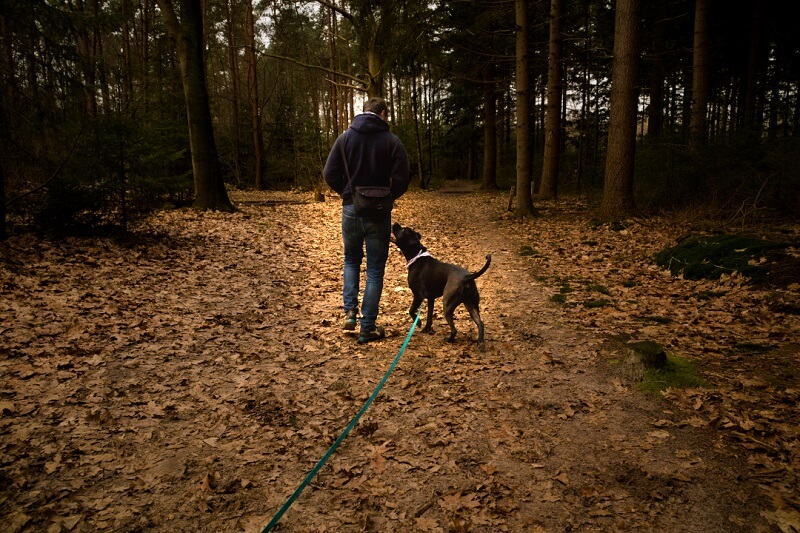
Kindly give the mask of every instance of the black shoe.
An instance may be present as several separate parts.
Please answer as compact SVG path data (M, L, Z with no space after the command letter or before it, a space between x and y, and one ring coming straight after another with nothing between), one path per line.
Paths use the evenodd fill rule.
M357 309L352 309L347 311L346 312L346 316L343 325L343 329L347 331L352 331L356 329L357 321Z
M376 326L374 329L368 332L363 332L359 335L358 340L359 343L366 343L384 338L385 334L384 328L380 326Z

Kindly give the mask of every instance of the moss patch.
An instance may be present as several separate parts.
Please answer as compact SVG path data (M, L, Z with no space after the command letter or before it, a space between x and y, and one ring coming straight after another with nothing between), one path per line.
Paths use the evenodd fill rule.
M651 394L660 394L661 391L670 387L678 389L701 387L708 387L710 384L699 375L694 365L687 360L668 353L666 365L659 369L649 368L645 369L642 381L639 384L639 388L644 392Z
M661 251L656 257L657 264L670 270L673 275L683 274L684 278L693 280L706 279L719 279L722 274L730 274L737 272L758 283L773 281L768 279L770 272L778 268L784 274L787 255L782 251L790 247L793 243L764 240L760 238L738 234L692 237L675 246Z

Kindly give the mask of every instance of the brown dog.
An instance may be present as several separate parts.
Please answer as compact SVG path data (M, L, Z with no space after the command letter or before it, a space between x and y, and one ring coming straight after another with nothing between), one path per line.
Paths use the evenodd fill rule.
M477 343L484 345L484 325L481 319L479 309L479 294L474 280L483 274L490 267L491 255L486 255L486 264L477 273L471 273L461 267L439 261L428 254L426 249L420 242L421 236L418 232L395 223L392 228L392 240L405 256L408 268L408 282L413 294L413 301L409 312L412 317L416 317L417 312L423 300L427 299L427 320L422 332L431 332L434 300L439 297L443 298L444 315L450 327L450 334L445 340L452 343L456 335L453 316L456 308L463 303L478 328Z

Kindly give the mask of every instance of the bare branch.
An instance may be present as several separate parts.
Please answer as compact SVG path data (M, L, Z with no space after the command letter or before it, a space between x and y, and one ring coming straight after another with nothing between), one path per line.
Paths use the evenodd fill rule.
M361 87L346 83L341 83L335 82L333 79L325 77L325 81L326 81L336 86L336 87L345 88L349 88L360 91L366 91L365 87Z
M265 53L264 56L278 59L290 62L306 68L320 70L335 76L343 77L351 80L366 87L368 82L356 76L341 72L322 66L309 64L293 58L269 53ZM366 90L363 88L359 88L359 90Z
M351 22L351 23L355 24L355 20L354 16L345 10L325 0L313 0L321 5L329 8L340 14Z

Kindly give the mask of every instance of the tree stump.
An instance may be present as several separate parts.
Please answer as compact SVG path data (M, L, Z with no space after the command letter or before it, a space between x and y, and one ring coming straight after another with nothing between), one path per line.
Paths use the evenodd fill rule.
M657 343L649 340L630 343L627 346L631 348L641 361L646 368L663 368L667 362L667 355L663 348Z
M654 369L664 368L667 362L667 355L663 348L657 343L653 341L638 341L640 342L626 343L624 346L624 357L622 363L622 374L629 380L637 382L643 380L645 369L649 368Z

